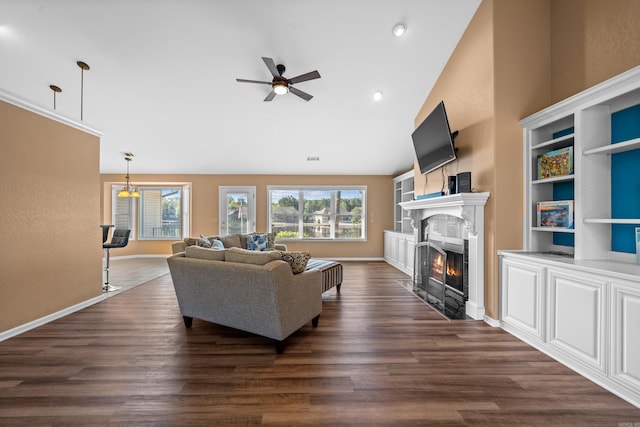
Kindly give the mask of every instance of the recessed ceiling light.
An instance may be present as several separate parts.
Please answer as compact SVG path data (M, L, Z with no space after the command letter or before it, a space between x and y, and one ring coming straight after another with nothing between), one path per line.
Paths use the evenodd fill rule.
M392 32L395 37L400 37L406 32L406 28L404 24L400 23L398 23L394 25L392 29Z
M379 101L381 100L383 96L383 92L381 91L375 91L373 95L373 100L375 101Z

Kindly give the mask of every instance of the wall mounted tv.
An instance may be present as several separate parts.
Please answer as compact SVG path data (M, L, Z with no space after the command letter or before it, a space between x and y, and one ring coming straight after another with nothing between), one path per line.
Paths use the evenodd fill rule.
M454 139L458 132L451 133L443 100L435 108L415 130L412 134L412 138L416 155L421 173L425 174L434 170L456 159L456 152L454 146Z

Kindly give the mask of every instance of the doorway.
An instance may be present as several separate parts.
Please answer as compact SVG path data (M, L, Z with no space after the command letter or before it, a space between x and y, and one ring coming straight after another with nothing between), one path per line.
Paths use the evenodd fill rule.
M255 199L256 187L231 187L221 186L219 189L219 233L223 236L231 234L247 234L255 231L256 214L255 203Z

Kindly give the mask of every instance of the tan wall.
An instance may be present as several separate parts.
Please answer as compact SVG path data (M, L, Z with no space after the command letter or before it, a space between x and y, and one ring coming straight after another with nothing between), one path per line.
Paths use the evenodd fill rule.
M492 1L486 1L481 4L415 120L417 127L440 101L444 100L450 125L452 131L460 131L454 143L458 149L458 161L445 167L445 175L454 175L458 172L471 171L474 191L492 193L485 208L485 289L493 291L494 283L493 258L490 254L495 253L495 195L494 143L495 139L494 104L493 23ZM425 181L425 176L421 175L416 162L415 166L416 194L422 194L440 191L442 184L441 170L437 170L428 174ZM487 306L489 316L497 317L491 301Z
M352 258L383 258L383 230L393 228L393 185L391 176L331 176L301 175L290 176L278 175L136 175L132 172L132 179L137 184L178 182L191 184L191 209L192 215L191 232L192 236L217 234L219 229L218 218L219 213L218 190L219 186L256 186L256 231L266 231L267 223L267 185L367 185L367 242L286 242L289 250L307 250L315 257ZM112 256L118 256L148 254L169 254L171 241L131 241L127 247L112 251ZM111 210L110 187L112 183L121 183L124 175L112 175L106 174L101 176L102 184L102 220L106 223L111 223Z
M0 236L0 331L4 331L85 301L101 294L101 240L100 221L99 138L76 129L7 103L0 100Z
M640 23L640 0L552 0L551 5L551 28L552 42L551 47L552 103L557 102L636 66L640 64L640 38L637 33Z

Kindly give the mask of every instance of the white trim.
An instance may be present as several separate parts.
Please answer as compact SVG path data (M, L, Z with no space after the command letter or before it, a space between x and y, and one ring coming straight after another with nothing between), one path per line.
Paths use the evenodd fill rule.
M502 325L502 323L498 320L492 318L486 315L485 314L483 318L484 322L493 327L501 327Z
M109 297L107 293L93 298L48 315L8 330L0 333L0 342L18 335L40 326L44 325L48 323L100 302Z
M20 98L19 97L4 90L0 89L0 100L1 100L31 112L75 128L98 137L103 137L103 132L95 129L68 117L60 115L40 106L31 103Z
M116 260L130 259L143 258L167 258L171 256L171 254L141 254L137 255L132 255L114 256L110 256L111 261Z

